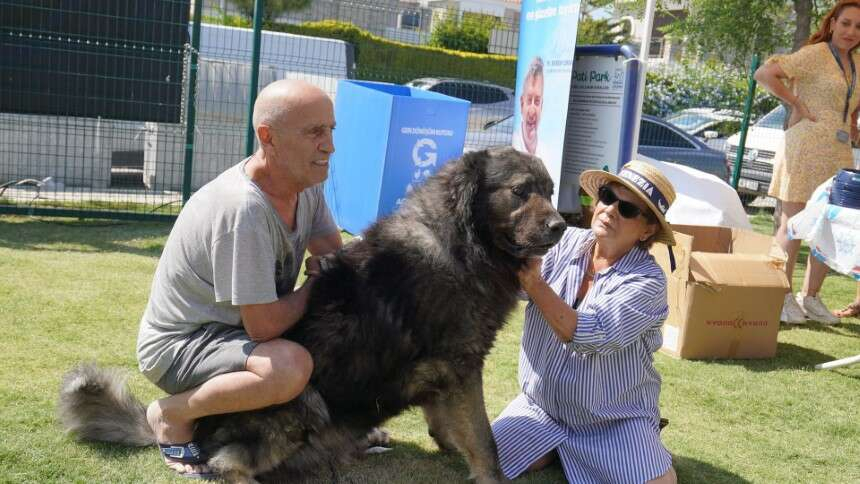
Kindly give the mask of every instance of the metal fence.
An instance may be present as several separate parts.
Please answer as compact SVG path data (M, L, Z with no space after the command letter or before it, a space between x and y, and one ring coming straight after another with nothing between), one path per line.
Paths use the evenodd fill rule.
M405 80L427 77L458 78L467 63L450 54L451 62L388 62L373 48L357 59L359 44L313 32L314 36L294 33L309 21L338 20L356 25L370 42L401 50L430 42L433 25L446 21L490 23L484 43L489 53L508 54L515 52L518 11L503 9L484 14L403 6L398 1L368 0L354 2L315 0L302 10L291 12L266 11L260 46L258 71L252 68L254 35L247 7L252 1L151 0L138 2L37 0L0 0L0 70L0 212L97 217L173 219L189 194L246 156L247 119L252 96L249 89L255 75L260 87L280 78L305 78L335 97L338 79ZM492 83L460 82L437 86L437 90L478 100L473 115L469 126L477 127L513 112L513 67L509 78ZM504 61L514 66L514 57Z
M512 122L495 124L514 113L515 57L472 56L426 48L428 44L483 50L490 54L515 56L520 12L514 7L500 5L491 11L470 12L446 8L425 8L393 0L313 0L298 11L277 11L275 6L300 2L266 2L258 59L254 60L253 0L174 0L65 2L61 0L0 0L0 70L0 212L140 219L172 219L192 192L247 155L251 85L263 86L279 78L308 79L335 98L338 80L349 78L414 84L472 101L466 143L467 150L511 142ZM640 132L640 153L702 169L728 180L739 141L744 113L743 97L733 104L716 106L706 97L688 96L688 109L671 112L652 107L653 117L645 117ZM753 122L737 184L748 203L766 191L774 150L769 148L782 131L758 129L776 122L779 112L757 117L747 108ZM646 88L646 105L660 94L660 85L650 80ZM706 128L695 126L706 117ZM460 35L444 35L459 29Z
M186 94L183 84L187 53L188 0L171 0L160 2L100 2L97 11L85 11L78 3L50 1L0 1L0 56L3 60L0 95L0 202L5 212L28 208L34 211L48 208L62 215L85 209L134 211L147 205L153 213L171 212L171 195L136 189L142 180L147 123L181 126L184 117L183 100Z

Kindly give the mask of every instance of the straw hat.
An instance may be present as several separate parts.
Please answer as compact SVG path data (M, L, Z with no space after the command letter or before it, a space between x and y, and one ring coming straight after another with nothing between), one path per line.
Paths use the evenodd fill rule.
M654 241L664 243L668 245L676 245L671 227L664 216L675 199L676 194L674 188L667 178L655 167L642 161L633 160L622 167L617 175L599 170L588 170L582 173L580 180L581 186L592 199L597 200L597 193L599 188L608 183L615 182L627 188L648 206L660 223L661 229Z

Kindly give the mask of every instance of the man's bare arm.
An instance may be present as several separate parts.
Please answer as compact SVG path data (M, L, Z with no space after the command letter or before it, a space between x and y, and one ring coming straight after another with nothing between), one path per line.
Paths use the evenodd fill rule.
M246 332L255 342L263 342L278 337L291 328L305 313L311 286L316 277L308 277L304 284L298 289L281 297L275 302L264 304L244 305L240 307L241 318Z
M312 257L306 261L308 278L300 288L282 297L277 301L265 304L245 305L240 307L241 318L246 331L253 340L258 342L267 341L279 336L291 328L305 313L311 286L315 279L314 275L319 274L319 265L318 257ZM327 235L311 239L308 244L308 251L314 256L319 256L334 252L342 247L342 240L339 231Z
M333 233L311 239L308 243L308 251L315 256L320 256L335 252L341 248L343 244L340 232L333 232Z

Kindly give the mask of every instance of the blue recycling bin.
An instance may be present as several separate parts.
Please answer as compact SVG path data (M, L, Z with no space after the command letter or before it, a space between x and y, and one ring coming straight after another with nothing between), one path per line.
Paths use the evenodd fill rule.
M348 80L338 82L335 110L337 128L334 133L335 152L331 159L329 177L325 185L326 198L338 225L351 234L360 233L378 218L387 215L396 209L408 192L422 183L446 162L462 155L470 102L424 90L393 84Z

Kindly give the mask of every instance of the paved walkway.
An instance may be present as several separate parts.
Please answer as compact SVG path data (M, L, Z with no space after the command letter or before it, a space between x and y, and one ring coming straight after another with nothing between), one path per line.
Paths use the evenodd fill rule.
M95 189L83 187L65 187L59 190L40 188L34 185L22 185L15 187L9 187L1 194L5 201L4 205L29 205L33 203L58 201L64 203L64 208L74 208L74 204L78 203L88 209L97 208L85 206L91 202L97 202L117 204L116 208L121 210L124 203L149 205L153 208L165 205L174 205L177 213L181 205L182 193L173 191L153 191L141 189Z

